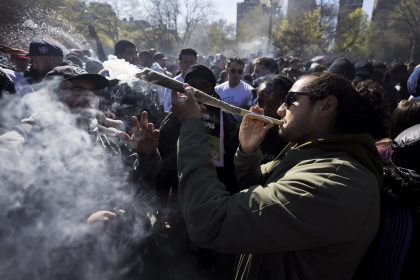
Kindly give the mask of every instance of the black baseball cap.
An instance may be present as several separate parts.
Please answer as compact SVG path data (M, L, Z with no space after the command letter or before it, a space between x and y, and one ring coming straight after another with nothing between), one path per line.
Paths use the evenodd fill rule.
M184 78L185 83L188 83L191 79L196 78L200 78L208 81L214 87L216 84L216 80L211 70L205 66L200 64L193 64L187 71Z
M58 66L52 69L45 77L46 80L50 80L56 77L60 77L64 81L87 80L93 83L96 87L96 89L102 89L109 87L110 83L104 76L97 74L90 74L84 70L79 67L71 65L67 65L63 66Z
M59 46L53 44L43 40L35 40L30 43L29 50L29 56L55 56L62 57L64 56L63 51Z
M154 61L160 60L163 59L167 59L167 57L163 54L165 53L159 52L158 52L154 54L153 57Z
M339 74L343 76L350 81L351 81L355 78L356 72L356 71L355 67L351 61L346 58L342 57L341 58L337 58L327 70L327 72L338 74Z

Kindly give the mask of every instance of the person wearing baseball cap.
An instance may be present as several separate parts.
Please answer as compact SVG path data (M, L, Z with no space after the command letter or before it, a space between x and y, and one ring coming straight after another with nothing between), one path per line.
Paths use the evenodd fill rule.
M59 80L59 85L57 91L60 100L67 105L70 109L92 107L97 99L97 96L102 96L102 90L109 86L109 81L104 76L97 74L90 74L84 70L76 66L70 65L63 66L58 66L52 69L45 77L46 80Z
M167 58L164 53L160 52L158 52L153 55L153 60L157 63L163 68L167 67L166 66L166 62Z
M25 75L30 83L36 83L42 81L46 74L50 71L55 67L63 64L63 59L64 57L63 50L58 46L43 40L35 40L30 43L29 48L29 56L31 60L31 64L29 72L26 72Z
M215 60L214 64L211 68L212 71L217 81L218 78L219 79L221 72L226 69L225 68L227 63L226 57L222 54L216 54L215 56Z

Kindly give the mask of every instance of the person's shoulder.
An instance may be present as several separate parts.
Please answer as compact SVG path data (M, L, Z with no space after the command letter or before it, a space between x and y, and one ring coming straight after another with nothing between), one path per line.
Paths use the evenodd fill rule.
M324 174L333 173L337 175L356 176L354 175L361 176L366 173L370 173L368 169L360 162L348 153L341 151L329 151L315 148L311 148L293 152L293 150L289 151L290 158L287 160L295 161L295 167L297 171L304 172Z
M5 67L4 68L0 66L0 71L1 71L9 75L15 75L16 71L13 70Z
M150 68L155 71L165 74L165 71L164 70L158 63L154 62Z
M216 92L218 90L226 90L228 88L228 84L229 82L227 81L225 82L224 82L216 86L215 88Z
M184 77L183 79L182 74L180 74L174 77L174 79L178 81L184 82Z
M255 88L253 87L249 84L241 80L240 83L243 88L247 90L251 91Z

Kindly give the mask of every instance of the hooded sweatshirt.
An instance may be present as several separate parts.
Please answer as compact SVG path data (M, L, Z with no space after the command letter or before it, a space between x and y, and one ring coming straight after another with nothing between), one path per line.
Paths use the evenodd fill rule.
M379 222L379 192L378 181L381 177L380 162L371 138L366 135L342 135L328 139L322 139L297 146L288 145L276 161L259 166L260 151L250 154L243 154L239 149L235 159L236 172L239 185L245 188L240 192L231 196L226 190L225 186L219 182L211 162L208 158L208 146L200 120L191 119L183 122L179 139L178 156L179 194L181 210L183 214L190 238L196 245L218 251L238 254L238 261L235 271L235 279L351 279L368 246L376 234Z

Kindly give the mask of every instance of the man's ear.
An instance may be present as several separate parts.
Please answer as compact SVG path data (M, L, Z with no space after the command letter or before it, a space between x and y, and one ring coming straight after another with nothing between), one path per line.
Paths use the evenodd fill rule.
M338 105L338 101L336 96L334 95L329 95L325 98L324 98L320 108L320 115L323 116L328 116L335 113L336 109Z

